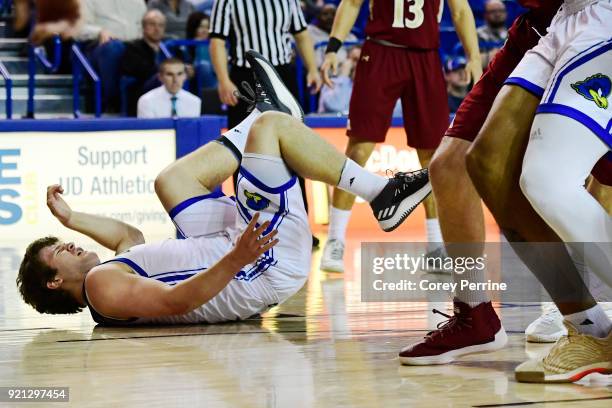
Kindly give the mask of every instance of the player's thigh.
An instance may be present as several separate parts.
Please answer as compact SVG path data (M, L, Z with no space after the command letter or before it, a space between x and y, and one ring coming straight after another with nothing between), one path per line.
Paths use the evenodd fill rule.
M525 150L534 116L540 100L536 95L518 86L506 85L501 90L496 98L489 114L475 141L468 154L471 159L481 162L487 162L487 169L496 168L503 174L511 168L519 168Z
M194 237L215 236L221 234L226 234L228 228L234 227L236 223L237 211L235 202L231 198L224 196L221 191L216 191L205 195L195 196L187 199L179 204L169 211L170 216L177 229L180 237Z
M166 167L157 177L155 186L157 194L165 209L170 211L181 203L191 198L208 194L229 177L238 168L238 161L228 148L216 142L211 142L192 152Z

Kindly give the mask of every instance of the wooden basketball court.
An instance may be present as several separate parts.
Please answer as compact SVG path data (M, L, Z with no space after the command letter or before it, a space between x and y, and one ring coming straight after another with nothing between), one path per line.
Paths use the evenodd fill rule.
M166 407L182 406L205 407L483 407L612 407L612 382L605 376L591 375L578 384L566 385L520 384L513 379L513 368L525 359L546 353L550 345L525 344L523 332L526 326L541 313L541 304L497 306L510 339L506 349L491 354L468 356L450 365L423 367L405 367L398 364L397 353L402 347L421 337L441 320L430 312L432 307L442 310L450 305L446 303L361 303L359 274L351 260L360 241L370 239L372 235L351 234L346 257L349 268L344 276L324 273L317 269L321 250L313 254L313 271L305 287L287 303L273 309L260 319L230 324L162 327L112 328L96 327L87 312L71 316L42 316L24 304L15 288L15 278L24 246L13 246L4 237L0 246L0 386L70 387L70 403L0 403L4 406Z

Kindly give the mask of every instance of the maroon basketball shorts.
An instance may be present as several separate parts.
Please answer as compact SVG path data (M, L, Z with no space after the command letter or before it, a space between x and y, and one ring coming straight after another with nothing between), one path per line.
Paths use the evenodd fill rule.
M458 138L473 142L481 129L496 97L508 77L521 60L526 52L537 44L539 38L525 19L519 17L510 30L507 42L505 44L490 62L482 77L468 94L457 111L454 119L445 136ZM601 159L594 168L592 174L601 184L612 185L612 158L609 153L608 156Z
M357 65L354 84L350 102L347 135L352 138L373 142L383 142L390 126L394 107L398 99L401 99L405 130L409 146L421 149L435 149L439 144L449 123L449 114L446 89L438 50L417 50L386 46L367 40L362 49L361 58Z

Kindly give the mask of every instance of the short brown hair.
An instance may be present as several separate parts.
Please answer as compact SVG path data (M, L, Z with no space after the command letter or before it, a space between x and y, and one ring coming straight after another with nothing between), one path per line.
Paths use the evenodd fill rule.
M178 64L183 65L184 69L185 67L185 63L181 60L177 58L174 57L163 60L160 64L159 67L159 73L163 75L164 70L167 65L173 65Z
M43 261L40 257L40 251L44 248L55 244L60 240L56 237L48 236L37 240L31 243L27 248L16 279L17 286L24 301L41 313L54 314L70 314L80 312L83 308L71 294L65 290L61 289L49 289L46 284L53 280L57 273L57 269L52 268Z

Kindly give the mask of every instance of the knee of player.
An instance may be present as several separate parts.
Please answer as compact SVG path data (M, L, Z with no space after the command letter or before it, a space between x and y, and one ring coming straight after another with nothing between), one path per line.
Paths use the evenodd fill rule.
M172 179L173 165L170 165L161 171L156 177L154 183L154 188L157 194L164 190L169 183L172 183Z
M465 154L461 152L451 151L447 151L440 154L436 154L431 160L428 167L430 179L431 183L435 186L441 186L450 183L452 183L459 171L463 173L466 171L465 166Z
M524 163L519 181L520 188L523 193L532 203L546 200L553 192L554 188L551 183L547 181L545 173L541 168L541 166Z
M292 117L288 115L281 112L271 111L267 111L260 114L254 122L253 125L252 130L257 127L263 127L268 128L278 126L286 121Z

